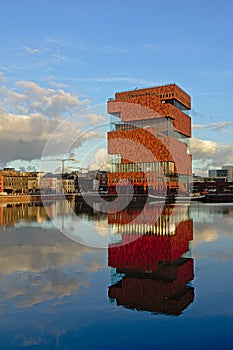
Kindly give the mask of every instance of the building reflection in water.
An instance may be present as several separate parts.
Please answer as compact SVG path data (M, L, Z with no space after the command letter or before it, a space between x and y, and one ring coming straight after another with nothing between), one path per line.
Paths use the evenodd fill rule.
M55 201L50 201L46 202L46 209L42 202L18 203L0 203L0 226L6 227L10 226L14 227L14 226L22 221L30 223L34 223L36 222L40 224L43 222L48 221L52 218L58 216L63 216L68 215L70 211L70 207L74 207L74 203L71 201L57 201L53 200Z
M91 274L95 273L105 268L105 257L100 250L96 250L69 239L58 230L50 221L53 217L61 218L61 222L68 217L69 219L70 206L74 207L74 203L66 201L50 201L46 203L46 208L41 202L25 203L0 203L0 263L1 267L0 274L0 303L2 316L10 317L8 311L17 318L17 314L13 314L12 307L19 309L30 308L35 305L41 304L41 308L43 303L50 302L48 309L48 316L49 320L51 316L51 310L57 306L67 302L66 298L74 296L79 293L79 290L84 288L88 289L90 285ZM37 308L39 316L42 309ZM14 320L13 325L18 322ZM41 320L40 315L37 320ZM40 323L40 327L44 327Z
M125 210L109 214L109 221L113 226L113 241L108 248L108 264L112 268L112 284L109 288L108 293L110 300L116 300L117 304L128 308L172 315L178 315L192 303L194 299L194 289L190 284L194 277L194 267L193 260L190 256L190 242L193 238L193 223L189 216L189 209L182 205L164 205L159 203L145 206L143 210L137 207L129 207Z
M140 205L135 203L120 211L117 207L108 214L101 211L98 205L90 207L84 203L75 207L76 217L97 223L103 221L112 228L111 242L108 246L108 264L112 269L112 281L108 291L110 300L116 300L117 304L129 308L173 315L179 315L194 299L194 289L190 284L194 277L193 260L190 256L189 249L190 242L193 238L193 223L189 216L189 209L184 205L164 205L163 203ZM77 254L70 255L70 250L76 251L79 257L81 246L83 252L89 249L76 243L61 237L51 235L44 231L45 237L40 234L37 238L43 239L43 244L37 243L34 250L31 245L33 233L28 236L26 231L20 239L21 250L18 249L18 232L15 230L15 248L10 244L10 249L15 249L9 253L5 247L9 243L5 242L3 247L5 254L1 253L2 261L8 263L4 256L9 254L17 259L14 265L11 261L12 274L15 266L19 269L19 261L22 261L22 271L34 270L30 263L36 255L36 248L39 257L43 256L42 262L47 266L47 255L52 257L52 251L58 258L59 239L63 238L61 245L64 249L59 255L64 261L64 251L67 251L67 261ZM7 227L22 223L25 228L27 223L37 223L40 228L43 223L47 223L51 218L56 217L61 219L61 227L67 224L65 219L69 219L70 207L74 208L74 203L62 202L47 202L46 211L42 203L1 204L0 209L0 226ZM75 229L80 226L81 222L73 217L71 221ZM48 248L49 238L53 243ZM23 252L24 260L18 255ZM9 235L4 235L6 240ZM23 242L24 237L27 241ZM9 268L7 264L7 272Z

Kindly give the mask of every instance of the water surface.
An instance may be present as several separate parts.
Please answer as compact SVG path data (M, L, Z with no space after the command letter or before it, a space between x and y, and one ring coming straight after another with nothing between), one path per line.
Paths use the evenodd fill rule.
M110 213L102 212L98 205L93 208L83 205L59 201L46 203L45 207L39 204L1 204L0 209L0 348L5 349L129 349L133 348L164 349L175 347L182 349L199 348L226 349L231 348L233 341L232 327L233 321L233 250L233 206L229 204L210 204L194 203L189 207L177 205L164 208L162 204L146 205L146 209L135 204L130 208Z

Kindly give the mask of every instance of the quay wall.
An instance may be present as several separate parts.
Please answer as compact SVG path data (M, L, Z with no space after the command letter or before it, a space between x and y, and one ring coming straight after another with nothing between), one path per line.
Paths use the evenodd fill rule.
M84 196L80 193L76 194L65 194L67 195L62 194L44 195L43 196L39 195L4 195L0 196L0 203L23 203L38 202L54 200L66 200L64 199L70 200L75 199L76 202L85 202L85 194ZM233 203L233 193L218 193L214 194L206 194L205 198L200 201L208 203ZM146 195L134 195L131 201L138 202L144 201L148 198ZM99 194L89 194L87 197L89 201L94 202L98 202ZM116 199L117 195L105 194L107 195L100 196L106 201L112 201ZM127 197L127 195L120 195L123 197Z
M4 195L0 196L0 203L22 203L39 202L53 200L54 200L74 199L76 195L77 194L66 194L68 195L60 194L54 194L52 195L42 195L44 196L38 195Z

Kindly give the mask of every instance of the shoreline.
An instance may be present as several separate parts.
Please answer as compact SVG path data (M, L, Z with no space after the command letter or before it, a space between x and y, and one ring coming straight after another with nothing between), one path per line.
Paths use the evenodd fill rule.
M57 200L74 200L78 202L85 202L85 195L90 200L94 202L100 197L106 201L111 201L117 198L117 195L113 194L107 194L103 195L96 193L90 193L82 195L81 193L74 193L72 194L59 194L37 195L8 195L0 196L0 203L24 203L39 202ZM206 194L204 198L197 198L196 201L200 201L204 203L233 203L233 193L218 193L214 194ZM147 195L141 195L139 194L134 196L133 201L137 202L144 201ZM176 201L173 202L176 203Z
M50 195L8 195L0 196L0 203L23 203L40 202L52 200L56 200L73 199L78 195L76 194L52 194Z
M233 193L207 193L204 202L207 203L233 203Z

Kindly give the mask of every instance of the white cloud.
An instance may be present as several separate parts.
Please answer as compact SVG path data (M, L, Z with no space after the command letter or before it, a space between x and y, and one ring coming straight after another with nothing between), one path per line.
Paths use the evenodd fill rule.
M58 89L63 89L69 87L65 84L60 82L56 82L55 79L55 77L53 76L48 76L46 80L50 83L49 84L53 86Z
M220 122L216 122L209 124L196 124L192 126L192 128L193 130L206 129L223 132L225 133L228 132L232 132L233 125L233 121L224 121Z
M195 174L202 175L206 176L209 169L214 168L221 168L222 165L227 164L232 164L233 162L232 153L233 155L233 145L218 143L214 141L210 140L203 140L195 138L191 138L191 152L193 159L193 166Z
M216 152L217 148L217 143L213 141L209 140L201 140L193 137L190 144L191 146L191 153L193 156L193 158L197 158L197 159L207 155L212 155Z
M58 52L57 52L53 54L53 58L58 61L61 62L65 61L66 60L65 56L62 55Z
M0 83L5 83L6 81L4 73L0 71Z
M110 156L108 155L107 150L106 148L100 148L99 151L98 149L94 155L94 160L92 164L89 166L90 170L99 170L97 169L104 170L109 170L110 168Z
M99 83L103 85L108 83L117 82L122 82L126 83L126 82L134 84L138 86L144 85L148 86L153 85L155 85L155 82L146 80L139 79L127 76L101 76L97 77L90 77L82 78L76 77L71 79L71 77L69 80L80 82L88 82Z
M69 115L79 108L83 107L87 105L87 100L81 101L77 96L72 94L61 89L44 88L32 81L17 81L15 84L15 89L9 89L6 87L2 87L0 91L0 104L5 107L6 110L11 113L20 114L24 113L29 115L35 113L43 113L47 117L64 116L64 113L68 113Z
M16 85L21 93L25 98L22 100L28 109L29 113L32 111L35 112L40 112L42 111L48 116L62 115L65 112L71 112L79 107L87 105L87 101L81 101L77 96L63 90L59 89L44 88L40 86L34 82L30 81L17 81ZM13 92L10 98L13 98Z
M24 47L24 48L27 53L34 54L40 53L40 50L38 49L27 46Z
M219 233L217 228L210 225L206 226L201 226L201 230L196 229L195 232L194 238L192 242L192 246L193 248L200 244L204 242L213 242L217 240L218 239L218 235Z
M208 125L202 124L194 124L196 125L192 125L192 129L195 130L203 129L208 127Z
M45 88L32 81L18 81L15 85L15 89L9 89L3 86L0 91L0 162L7 162L18 159L27 160L37 159L41 158L45 145L52 140L47 155L55 155L64 153L69 149L77 148L87 140L95 138L101 138L103 134L94 130L91 130L90 126L101 121L103 117L94 113L88 113L88 108L87 100L81 100L75 95L61 89ZM86 107L86 115L81 115L80 109Z
M92 113L87 115L87 119L90 123L91 125L95 125L99 123L105 122L106 124L106 118L104 116L95 114L96 113Z

